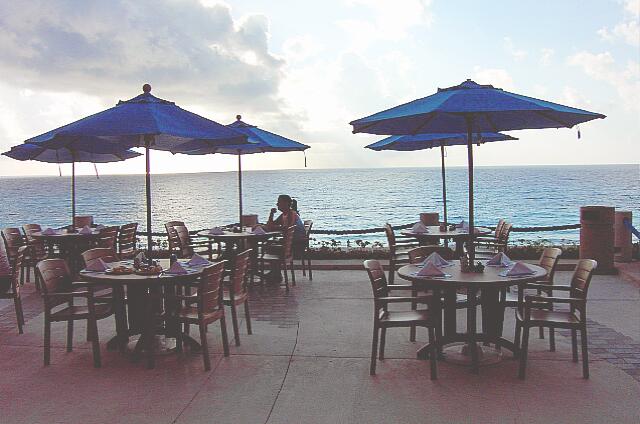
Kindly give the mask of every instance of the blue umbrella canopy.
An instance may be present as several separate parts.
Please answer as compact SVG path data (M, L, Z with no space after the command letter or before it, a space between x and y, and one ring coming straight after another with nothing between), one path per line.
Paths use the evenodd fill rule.
M605 118L605 115L516 94L488 85L481 85L469 79L459 85L438 90L435 94L400 105L351 122L353 133L363 133L393 135L412 135L424 133L455 133L466 132L467 138L469 185L469 220L470 234L474 234L473 195L473 134L480 132L496 132L509 130L572 127L577 124L600 118ZM474 259L473 247L469 256Z
M242 223L242 176L241 155L258 153L275 152L303 151L311 147L277 134L261 129L256 126L243 122L241 115L236 115L236 121L226 126L238 132L243 134L247 137L248 143L239 145L213 146L193 149L196 143L186 143L180 147L180 153L192 155L199 155L213 153L229 154L238 155L238 179L239 201L239 223Z
M423 133L440 133L467 132L471 120L473 132L495 132L511 130L571 127L577 124L598 118L605 118L604 115L508 92L490 85L480 85L468 79L459 85L438 90L435 94L400 105L351 122L354 133L364 133L388 135L407 135Z

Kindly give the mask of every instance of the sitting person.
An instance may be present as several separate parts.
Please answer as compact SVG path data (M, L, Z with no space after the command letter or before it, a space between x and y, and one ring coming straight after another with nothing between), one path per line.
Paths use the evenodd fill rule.
M297 202L288 195L283 195L278 196L277 204L277 208L272 208L270 212L268 220L264 227L266 231L283 230L291 226L295 226L293 245L294 256L299 250L298 246L304 245L305 233L305 229L304 224L297 212ZM271 271L264 277L271 282L279 282L282 278L281 271L278 264L274 264ZM274 215L278 209L282 214L274 220ZM268 248L271 252L274 250Z

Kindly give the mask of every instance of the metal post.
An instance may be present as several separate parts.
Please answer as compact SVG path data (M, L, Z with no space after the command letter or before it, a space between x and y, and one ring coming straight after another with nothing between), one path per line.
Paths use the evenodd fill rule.
M446 186L446 182L445 159L445 151L444 144L441 144L441 163L442 185L443 201L444 217L444 221L448 226L447 209Z
M475 235L474 226L474 190L473 183L474 179L473 174L474 169L473 160L473 141L472 139L473 115L466 115L465 117L467 124L467 142L468 158L469 200L469 234L468 250L470 263L473 263L475 259L475 252L473 240Z
M150 265L152 262L152 226L151 222L152 218L151 211L151 190L150 167L150 145L153 140L153 136L144 136L145 147L146 167L146 191L147 225L147 257Z
M75 227L76 205L75 182L75 155L76 154L72 153L72 182L71 186L72 208L72 218L71 229L72 233L75 233L76 228Z
M242 216L243 212L242 193L242 178L241 155L241 150L239 149L237 150L238 156L238 181L239 203L239 225L242 230Z

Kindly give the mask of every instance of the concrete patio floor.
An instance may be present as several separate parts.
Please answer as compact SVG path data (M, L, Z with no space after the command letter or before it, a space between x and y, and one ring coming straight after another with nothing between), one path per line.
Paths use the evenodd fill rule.
M594 276L589 297L591 379L583 380L580 365L570 361L570 340L566 334L557 334L557 352L548 352L548 339L540 340L532 330L526 381L517 379L517 362L506 352L503 362L481 368L478 375L471 374L467 368L439 361L437 381L429 380L429 362L415 360L415 351L426 342L426 330L418 331L418 342L408 342L408 329L392 329L388 331L386 359L378 362L377 376L368 376L372 326L371 289L365 271L315 271L313 283L297 272L298 283L287 296L282 288L255 288L252 295L253 336L241 330L241 346L234 346L231 338L231 357L223 357L218 323L211 325L207 336L211 347L212 371L204 372L201 354L182 353L159 357L153 371L119 353L107 351L105 343L115 331L112 317L99 322L103 363L99 370L92 367L90 345L84 340L85 326L76 324L74 352L65 352L66 325L53 324L52 364L46 368L42 364L43 317L41 300L30 284L25 287L24 302L27 321L24 335L18 335L12 305L3 300L0 306L0 423L402 423L546 423L640 423L640 296L638 286L613 276ZM513 338L513 311L507 310L504 334ZM557 273L558 283L567 283L572 273L564 271Z

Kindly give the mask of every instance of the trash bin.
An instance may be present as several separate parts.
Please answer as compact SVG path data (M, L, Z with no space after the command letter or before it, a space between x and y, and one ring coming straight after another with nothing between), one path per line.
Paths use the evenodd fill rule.
M581 226L579 255L581 259L593 259L597 261L598 265L595 272L599 274L614 274L618 272L614 267L614 228L615 208L602 206L585 206L580 208L580 222Z
M615 211L615 222L614 231L615 235L614 250L615 254L614 258L616 262L631 262L632 258L632 234L630 229L622 222L626 219L630 222L632 222L632 211Z

